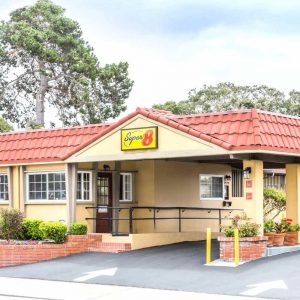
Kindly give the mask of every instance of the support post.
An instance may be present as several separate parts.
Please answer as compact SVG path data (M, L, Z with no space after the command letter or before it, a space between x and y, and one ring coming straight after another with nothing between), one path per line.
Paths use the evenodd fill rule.
M66 164L66 170L65 174L66 180L66 192L67 212L67 225L69 225L75 222L76 220L76 208L77 188L77 165L73 163L68 163L70 164Z
M11 167L12 179L11 177L12 193L12 201L11 203L13 208L18 210L22 209L20 207L20 170L19 166L13 166L15 167Z
M26 214L25 206L26 200L26 181L25 166L20 166L20 211Z
M286 217L292 219L293 224L297 224L300 223L300 164L287 164L286 167ZM300 236L299 231L298 233L298 239Z
M235 266L238 266L239 264L239 233L238 229L234 229L234 258Z
M207 228L206 241L206 264L210 264L211 260L211 228Z
M133 209L131 206L129 209L129 233L132 234L133 232Z
M92 168L92 178L91 182L92 186L92 206L97 206L98 202L97 197L97 186L98 168L98 162L94 162ZM95 218L97 217L97 211L96 209L92 209L92 217L94 218L93 221L92 232L96 233L96 222Z
M116 161L115 164L115 171L113 174L113 196L112 206L115 207L119 207L120 187L120 177L121 163L120 161ZM113 209L112 212L112 216L113 220L112 225L112 231L114 234L118 234L119 232L119 223L117 219L118 219L119 215L119 210L117 209Z
M178 211L178 215L179 227L179 232L181 232L181 210L179 207Z
M219 232L223 231L222 230L221 225L222 227L222 216L220 208L218 212L219 227Z
M245 201L244 210L248 217L251 218L251 221L260 225L260 233L263 234L263 161L257 160L243 160L243 169L248 171L249 176L247 176L248 178L244 177L244 181Z

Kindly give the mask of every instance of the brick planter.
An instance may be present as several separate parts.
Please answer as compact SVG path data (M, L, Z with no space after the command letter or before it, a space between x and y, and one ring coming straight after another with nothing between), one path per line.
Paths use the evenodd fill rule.
M79 253L84 252L111 252L116 253L131 250L131 244L123 243L102 243L102 238L101 234L90 234L86 235L70 235L66 237L66 241L62 244L24 244L22 245L18 244L0 245L0 267L32 263L43 261Z
M248 237L239 239L239 247L240 261L249 261L258 259L265 256L266 252L268 238L264 236L258 236L256 237ZM217 237L220 244L220 259L224 261L230 262L234 261L234 237Z

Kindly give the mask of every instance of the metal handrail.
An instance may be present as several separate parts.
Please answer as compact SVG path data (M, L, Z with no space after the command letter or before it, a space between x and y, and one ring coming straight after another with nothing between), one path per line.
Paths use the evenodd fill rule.
M153 220L154 228L156 227L156 220L178 220L178 226L179 232L181 232L182 224L182 220L219 220L219 227L221 231L222 219L228 219L226 218L222 218L222 212L227 211L230 215L234 211L243 211L243 209L229 208L211 208L189 207L176 207L154 206L143 206L121 207L112 207L100 205L98 206L87 206L86 209L93 209L106 208L112 211L115 210L121 211L122 210L129 210L129 218L113 218L115 217L102 218L97 217L93 218L89 217L85 220L107 220L111 222L111 226L113 221L129 221L129 233L133 233L133 221L149 220ZM211 213L213 211L218 212L218 217L188 217L182 216L182 213L189 210L190 211L207 211L207 213ZM150 212L153 211L153 217L133 217L133 210L148 209ZM178 210L178 216L172 217L159 217L155 214L162 210Z

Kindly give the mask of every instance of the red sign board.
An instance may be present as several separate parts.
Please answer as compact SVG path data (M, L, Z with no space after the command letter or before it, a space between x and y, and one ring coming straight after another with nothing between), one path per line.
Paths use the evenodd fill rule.
M246 180L246 188L252 188L252 180Z
M252 193L246 193L246 200L252 200Z

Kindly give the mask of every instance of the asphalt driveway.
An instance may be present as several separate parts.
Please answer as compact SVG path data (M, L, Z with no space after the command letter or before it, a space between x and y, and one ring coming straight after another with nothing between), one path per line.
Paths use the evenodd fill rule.
M85 253L34 264L2 268L0 270L0 277L13 277L68 281L76 281L92 283L140 287L210 293L237 295L242 294L280 299L300 299L300 287L299 283L300 275L300 253L288 254L260 260L242 265L237 268L205 267L205 242L188 242L177 244L151 248L116 254L104 253ZM218 258L218 247L217 242L213 242L213 259Z

